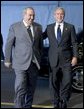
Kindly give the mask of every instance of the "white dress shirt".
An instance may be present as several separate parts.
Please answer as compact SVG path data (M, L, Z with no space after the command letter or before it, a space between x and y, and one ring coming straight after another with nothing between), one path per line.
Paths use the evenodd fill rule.
M57 21L54 28L56 39L57 37L57 31L58 25L60 25L61 33L62 35L63 31L64 23L63 22L61 23L57 23Z

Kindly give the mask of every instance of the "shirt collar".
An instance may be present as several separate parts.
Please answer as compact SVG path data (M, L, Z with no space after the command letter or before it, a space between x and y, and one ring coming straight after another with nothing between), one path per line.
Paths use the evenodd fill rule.
M58 23L57 21L55 25L58 26L58 25L62 26L64 23L65 22Z
M28 29L29 26L23 19L23 22L26 28L27 27ZM31 25L30 25L31 27L33 26Z

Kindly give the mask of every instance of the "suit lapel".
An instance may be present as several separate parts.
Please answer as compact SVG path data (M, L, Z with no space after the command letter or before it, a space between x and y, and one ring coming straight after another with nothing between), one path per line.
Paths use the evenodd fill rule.
M23 31L24 31L24 35L28 40L28 41L32 42L30 37L27 31L27 29L23 23L24 22L21 22L21 26Z
M52 26L51 30L52 36L54 37L54 41L55 39L58 44L58 42L55 35L55 22Z
M33 22L33 27L34 39L35 41L36 31L36 27L34 23Z
M34 41L36 39L38 35L37 34L37 30L38 32L37 27L35 24L36 23L33 23L33 27L34 37Z

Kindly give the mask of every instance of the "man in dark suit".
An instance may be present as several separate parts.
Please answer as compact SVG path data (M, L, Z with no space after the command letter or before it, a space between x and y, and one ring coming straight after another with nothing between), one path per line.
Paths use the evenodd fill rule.
M6 67L10 67L11 63L15 71L16 78L15 79L15 98L14 103L15 101L15 107L18 108L31 108L33 100L33 97L35 89L38 72L38 69L40 69L40 65L41 51L41 44L42 26L39 24L34 22L35 12L33 8L29 7L25 9L24 8L23 15L23 20L14 24L10 27L8 36L5 49L5 65Z
M4 59L3 47L3 37L1 33L1 61L5 60Z
M72 80L71 76L72 66L76 65L77 63L78 52L77 51L77 46L76 35L75 30L73 25L65 22L64 21L65 12L63 8L59 7L55 10L54 15L56 22L47 26L46 30L43 34L44 40L47 36L49 40L49 60L51 69L50 78L50 85L52 100L53 103L55 108L66 108L67 106L67 101L69 100L71 92L71 78ZM72 45L72 50L71 48Z

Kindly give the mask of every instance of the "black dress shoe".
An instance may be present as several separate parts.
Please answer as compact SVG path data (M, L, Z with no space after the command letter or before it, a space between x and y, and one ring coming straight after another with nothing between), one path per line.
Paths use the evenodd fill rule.
M66 101L62 100L61 100L59 104L60 104L59 107L62 108L67 108L67 104Z
M55 105L54 108L59 108L59 104L57 105Z
M59 106L55 106L54 108L59 108Z

